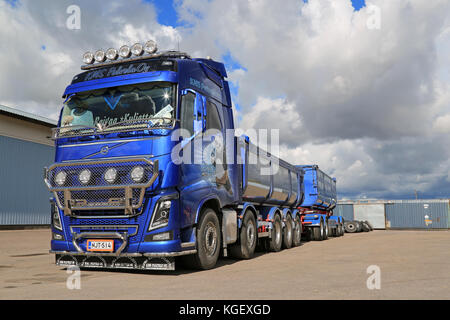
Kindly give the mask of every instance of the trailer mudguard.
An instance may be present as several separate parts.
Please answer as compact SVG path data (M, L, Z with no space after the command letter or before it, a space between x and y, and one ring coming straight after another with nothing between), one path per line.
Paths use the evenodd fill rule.
M258 212L254 206L253 204L247 202L243 204L242 208L238 210L238 218L237 225L238 223L238 228L239 230L242 226L242 222L247 211L248 210L252 210L255 215L256 221L258 221L258 218L256 213Z
M320 224L321 218L325 223L326 219L326 215L320 214L307 214L305 215L304 216L304 221L309 223L306 225L309 226L320 226Z

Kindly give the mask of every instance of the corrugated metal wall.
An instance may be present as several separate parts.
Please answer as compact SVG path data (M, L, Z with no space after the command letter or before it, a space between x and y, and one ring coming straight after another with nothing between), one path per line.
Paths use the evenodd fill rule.
M388 228L417 229L415 228L424 229L445 229L449 228L449 202L446 200L411 200L409 201L392 201L385 204L386 212L386 223Z
M54 147L44 145L12 138L0 136L0 225L35 225L50 224L50 207L49 200L50 194L43 180L43 168L53 163L54 153Z
M338 204L336 207L336 208L333 213L334 215L338 216L342 216L344 219L344 221L349 221L354 220L353 204Z

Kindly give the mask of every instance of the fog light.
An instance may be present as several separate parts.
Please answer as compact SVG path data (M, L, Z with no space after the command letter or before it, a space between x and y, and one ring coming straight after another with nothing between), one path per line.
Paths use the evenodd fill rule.
M111 48L106 51L106 55L107 59L112 60L116 60L118 57L118 51L116 49L112 48Z
M117 177L117 170L115 168L111 168L106 171L104 176L106 181L111 184L114 183Z
M80 182L84 185L88 184L91 178L91 171L90 171L86 169L86 170L81 171L79 178Z
M119 49L119 56L123 58L129 58L131 54L131 52L130 47L129 47L125 45L123 46Z
M86 64L93 64L94 62L94 54L91 52L86 52L83 56L83 62Z
M134 44L131 48L131 51L133 55L137 56L141 56L143 54L144 50L144 48L142 44L138 43Z
M104 62L106 59L105 52L103 50L99 50L95 53L95 57L94 57L96 62Z

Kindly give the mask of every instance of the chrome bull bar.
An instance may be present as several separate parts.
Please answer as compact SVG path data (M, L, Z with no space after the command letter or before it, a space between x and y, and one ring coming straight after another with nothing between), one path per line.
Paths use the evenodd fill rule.
M74 210L96 210L123 209L126 215L131 216L135 210L141 208L144 198L145 190L153 184L159 175L158 166L158 160L153 161L144 158L140 159L126 159L64 163L54 164L45 170L45 175L44 180L50 191L54 194L57 206L68 216L72 216ZM122 176L121 183L113 184L109 184L103 181L103 176L110 167L125 172L127 176ZM87 185L83 185L77 181L79 173L83 170L95 170L94 177L97 183ZM129 176L133 167L142 165L146 174L142 182L138 183L133 182ZM66 181L64 185L60 186L55 182L56 173L64 170L71 173L70 181Z

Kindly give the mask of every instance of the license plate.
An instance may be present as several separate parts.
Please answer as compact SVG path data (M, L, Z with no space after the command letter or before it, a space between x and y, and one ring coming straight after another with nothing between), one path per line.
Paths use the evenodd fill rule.
M87 240L87 251L104 252L113 252L114 250L114 240Z

